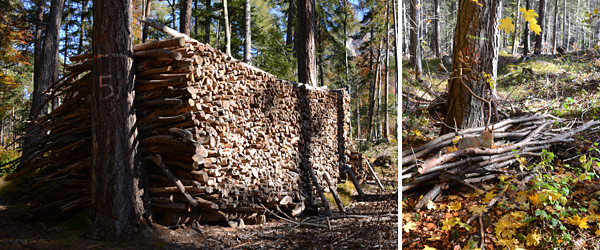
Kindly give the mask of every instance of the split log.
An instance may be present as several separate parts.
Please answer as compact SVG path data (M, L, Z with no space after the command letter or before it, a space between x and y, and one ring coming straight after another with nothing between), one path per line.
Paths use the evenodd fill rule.
M152 49L154 50L149 50L135 51L134 53L134 57L143 58L168 58L176 60L182 60L183 57L182 57L181 53L168 50L164 49Z
M175 38L166 39L153 42L138 44L133 47L134 51L138 51L149 50L164 48L171 47L183 47L185 44L185 38L183 37L173 37Z

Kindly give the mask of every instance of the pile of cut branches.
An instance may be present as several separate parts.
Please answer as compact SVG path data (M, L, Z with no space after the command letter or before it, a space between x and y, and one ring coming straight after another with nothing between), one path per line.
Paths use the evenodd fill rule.
M586 122L560 119L549 115L535 115L507 119L496 123L492 125L492 132L494 139L494 145L490 148L477 147L458 149L453 145L463 138L477 137L486 129L482 127L465 129L443 135L417 148L411 148L402 152L402 188L403 192L414 190L418 187L434 187L416 204L415 208L419 209L438 196L442 189L446 188L451 184L460 184L477 190L471 183L477 183L503 175L511 174L510 165L527 157L540 156L544 150L555 144L571 141L574 135L586 130L596 128L600 121L593 120Z

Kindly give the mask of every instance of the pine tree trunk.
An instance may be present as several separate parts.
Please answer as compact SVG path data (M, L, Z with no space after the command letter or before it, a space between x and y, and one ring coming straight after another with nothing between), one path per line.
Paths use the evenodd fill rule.
M380 60L379 66L376 72L377 86L377 99L376 120L376 129L375 140L378 141L381 139L381 133L382 129L381 122L382 121L381 116L382 110L381 103L382 105L381 97L382 87L381 89L382 81L381 77L383 66L384 68L384 63L380 61L384 59L383 58L382 51L383 47L380 47L380 54L378 60L379 62Z
M225 28L226 48L226 55L231 56L231 30L229 21L228 8L227 0L223 0L223 4L224 24Z
M83 27L84 21L84 14L87 10L87 6L88 2L87 0L83 0L81 4L81 12L79 25L80 25L79 35L79 39L77 53L79 55L83 53L83 43L84 31Z
M410 24L411 22L410 45L410 57L409 64L413 66L415 71L416 77L419 81L422 71L421 56L420 33L420 25L421 15L420 11L421 7L421 4L420 0L411 0L411 17Z
M44 18L45 0L38 0L38 8L36 16L36 31L35 35L34 56L34 83L39 83L40 70L42 69L42 63L40 65L43 46L43 35L42 37L44 27L43 25L44 23L43 16ZM30 118L33 118L32 114L30 114Z
M530 38L529 29L528 24L529 26L529 22L525 22L523 29L523 57L527 56L527 55L529 52L529 42ZM528 11L530 8L530 0L525 0L526 4L526 7L525 7Z
M441 57L440 48L440 17L441 19L440 11L439 0L434 0L434 13L433 24L434 28L433 37L432 48L433 46L433 51L436 57L439 58ZM389 24L389 13L388 16L388 21L387 21ZM389 11L389 7L388 8L388 13ZM388 4L389 5L389 1Z
M317 86L324 86L323 68L323 64L324 60L323 61L324 48L322 43L317 43L318 45L316 49L317 66L318 70L317 71L318 77L317 79L319 83ZM316 41L320 41L322 39L323 35L322 36L323 31L321 30L319 26L320 22L315 22L317 23L316 30Z
M188 36L190 36L191 30L191 23L192 9L193 5L192 4L192 0L183 0L181 1L180 20L180 32Z
M245 0L245 7L244 11L245 15L245 31L244 50L244 62L251 64L251 1L249 0Z
M415 65L416 62L417 48L419 41L418 33L420 24L419 17L420 12L420 8L417 8L417 5L420 4L420 0L410 0L410 21L409 19L410 25L410 54L409 65Z
M558 0L555 0L553 25L552 38L552 49L551 54L555 54L556 53L557 45L557 35L558 17Z
M146 1L145 10L144 14L145 14L144 18L150 17L149 16L150 11L151 9L151 5L152 1L150 0L144 0ZM146 41L148 34L148 26L145 22L143 25L142 38L142 42L146 42Z
M388 118L388 95L389 63L389 53L390 37L389 33L390 27L389 21L390 15L390 0L388 0L386 4L387 5L386 22L386 46L385 61L386 59L385 66L385 79L383 83L384 85L383 115L384 117L383 121L382 139L387 142L388 140L389 129ZM437 52L437 57L439 57L439 47L438 45ZM437 28L439 28L439 22L438 24ZM436 34L437 38L440 37ZM436 30L439 32L439 29ZM437 44L439 45L439 42Z
M396 70L395 79L394 92L396 96L398 96L399 76L401 62L401 60L399 56L400 54L400 44L399 40L401 37L399 27L400 20L399 19L399 13L398 13L396 8L397 4L396 5L396 0L394 0L393 8L394 20L394 37L395 45L394 54L396 62ZM396 105L398 97L397 99L396 97L394 104L395 105Z
M199 20L198 15L194 15L194 38L195 36L198 40L199 34ZM194 0L194 10L198 10L198 0ZM193 14L193 11L192 12Z
M317 86L316 57L316 45L315 37L316 21L314 0L298 0L298 38L297 49L298 71L298 81L313 86Z
M211 14L210 14L212 10L211 5L211 0L206 0L205 5L206 10L207 14L205 18L205 27L204 43L206 44L210 44L210 26L212 21L211 20Z
M133 61L131 0L108 0L104 1L95 1L93 8L93 29L102 31L93 33L93 51L94 57L92 82L92 150L91 191L93 214L93 220L89 233L93 239L132 239L138 236L139 232L147 225L145 219L146 208L143 195L145 193L142 188L146 185L143 175L139 153L134 104L134 76Z
M171 9L171 13L172 23L171 23L173 27L171 27L175 30L177 30L176 21L176 14L175 16L176 8L176 0L166 0L169 5ZM170 2L172 1L172 3Z
M402 50L404 54L402 55L410 54L410 47L409 42L411 41L410 38L411 31L410 33L411 26L410 22L407 17L406 13L407 11L406 10L407 6L411 5L411 4L410 0L408 0L410 4L403 4L402 12L403 16L402 20L403 34L403 48ZM401 1L406 1L404 0L398 0Z
M539 55L542 51L543 35L545 31L544 23L545 19L545 10L546 0L540 0L539 5L539 13L538 19L537 21L540 26L541 30L542 30L538 36L537 33L535 37L536 39L536 43L535 45L534 54Z
M579 21L572 23L574 30L575 33L573 37L573 45L579 41L577 41L578 39L580 34L579 33L579 24L578 26ZM579 10L580 6L580 0L577 0L576 6L576 10ZM575 20L579 20L579 18L576 12L573 14L575 15L574 18ZM580 45L578 45L573 47L575 48L573 49L577 50L577 48L580 48Z
M347 28L348 12L347 10L348 4L347 0L344 0L343 3L344 12L343 19L344 44L344 57L345 77L345 81L348 91L350 99L351 97L352 99L352 89L351 85L349 81L349 77L348 56L348 39ZM350 122L350 126L349 131L352 131L352 122ZM352 133L350 133L350 137L352 140ZM351 100L348 102L350 103L353 101Z
M48 112L47 111L44 104L47 98L47 94L45 92L51 84L53 79L56 62L58 61L59 37L59 32L61 24L64 7L64 0L52 0L50 12L47 23L46 33L43 44L42 52L39 63L40 67L39 76L34 84L34 92L33 92L30 118L33 119L37 117L36 113L45 114Z
M499 42L498 37L498 27L501 4L501 0L488 0L480 1L483 7L470 0L460 0L458 13L459 19L457 24L454 42L452 66L453 70L450 77L447 107L447 113L444 121L447 126L442 126L442 135L453 130L449 128L455 128L459 129L483 126L485 121L484 117L488 112L488 107L480 100L474 97L465 86L469 87L477 96L488 99L494 91L482 75L487 72L495 82L497 70ZM471 39L469 34L476 34L489 39Z
M66 5L66 14L64 19L65 23L64 28L64 36L63 65L67 65L67 58L69 39L69 28L70 4L70 0L67 0ZM58 78L58 74L56 74L56 76L53 82L54 82L59 79ZM63 75L64 75L66 71L66 67L63 67ZM53 110L57 107L54 102L52 108ZM58 72L58 63L56 67L57 69Z
M34 89L31 98L31 105L29 119L32 120L47 113L48 106L45 104L48 97L46 91L51 85L55 74L55 70L58 60L59 41L60 29L64 7L64 0L52 0L45 34L41 50L34 67ZM29 153L31 149L38 141L39 137L26 137L23 146L23 152ZM23 159L20 164L20 167L25 166L30 159ZM30 134L37 132L28 129L27 133Z
M286 34L286 45L288 46L292 44L293 44L294 40L293 41L294 29L294 17L296 13L295 3L294 0L289 0L288 3L287 21Z
M368 118L368 122L367 141L369 141L373 138L375 110L375 94L378 81L380 62L380 52L382 47L382 43L381 41L377 49L378 53L376 61L375 70L375 75L371 77L373 77L373 82L369 90L369 103ZM372 49L371 54L371 61L375 54Z
M565 51L569 50L570 38L571 31L570 27L570 23L567 19L566 12L567 14L567 5L566 1L568 0L565 0L564 3L563 23L563 27L564 31L563 36L564 34L564 45L563 43L564 49Z
M518 24L520 23L520 19L521 15L519 13L520 0L517 0L517 3L515 7L515 24L514 22L515 28L515 32L513 35L512 45L512 49L511 54L514 55L517 53L517 49L518 45L517 40L518 36L516 32L518 29Z

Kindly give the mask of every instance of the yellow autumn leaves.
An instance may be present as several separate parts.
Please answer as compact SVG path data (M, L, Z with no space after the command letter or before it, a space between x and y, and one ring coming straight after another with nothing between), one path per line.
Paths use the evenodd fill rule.
M520 7L519 6L519 10L522 14L524 18L525 22L529 22L528 26L531 31L536 33L538 35L542 34L541 33L541 28L539 24L537 24L537 19L535 18L539 15L535 13L533 9L528 10L524 8ZM512 20L507 17L500 20L499 20L501 24L497 27L498 29L503 30L508 34L514 31L515 27Z

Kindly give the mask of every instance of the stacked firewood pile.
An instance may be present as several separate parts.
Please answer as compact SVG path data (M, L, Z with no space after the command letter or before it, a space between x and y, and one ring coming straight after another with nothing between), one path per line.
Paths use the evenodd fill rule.
M163 223L170 224L198 221L231 220L237 218L260 219L266 208L277 206L296 215L309 206L327 206L322 194L334 186L339 174L339 166L344 166L349 155L346 134L349 128L349 97L344 90L331 91L281 80L270 74L225 55L219 51L192 39L179 37L134 46L136 76L135 87L136 93L135 102L140 148L149 177L151 205L156 218L162 217ZM23 158L31 157L32 162L9 177L13 178L35 171L34 186L46 190L46 197L38 200L41 209L58 208L64 211L90 206L89 191L89 172L91 161L90 75L92 56L87 54L70 58L74 63L67 68L72 72L52 90L51 97L62 96L64 104L46 116L33 122L33 126L41 143L34 150L24 153Z
M480 137L485 128L471 128L443 135L422 146L415 148L411 148L402 152L402 191L407 192L418 190L417 187L428 187L429 192L418 202L415 209L419 209L440 194L441 190L449 185L461 185L474 189L479 189L474 184L497 177L502 174L509 174L512 170L508 167L519 160L524 161L527 157L540 156L543 149L547 149L554 144L562 143L572 140L571 137L578 133L596 127L600 122L593 120L584 123L564 120L548 115L529 116L512 118L493 124L492 129L494 146L487 148L475 143L474 147L458 148L454 145L461 141Z
M356 177L360 182L364 182L367 178L367 170L366 172L367 166L367 161L359 151L351 151L349 162L349 166L350 165L353 172L354 174L355 172Z

